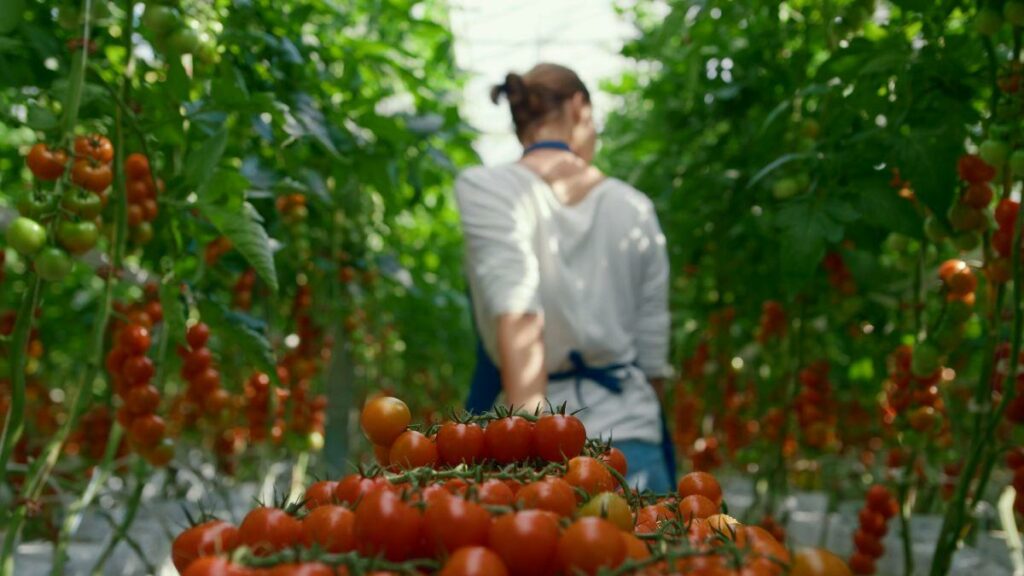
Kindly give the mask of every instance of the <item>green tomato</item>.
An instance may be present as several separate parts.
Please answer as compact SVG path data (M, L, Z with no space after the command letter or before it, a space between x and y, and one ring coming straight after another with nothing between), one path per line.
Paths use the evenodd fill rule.
M992 166L1001 167L1007 162L1010 154L1010 148L1004 141L991 138L983 141L979 148L979 154L984 161Z
M47 237L46 230L36 221L26 217L17 217L9 226L6 232L6 237L7 243L19 253L25 256L31 256L35 254L44 247Z
M962 343L964 335L964 329L962 323L953 322L951 318L944 320L935 333L934 337L939 350L947 354L955 350Z
M28 192L20 197L16 203L16 207L20 215L37 220L44 220L51 216L55 209L55 201L52 195L40 195L33 192Z
M799 182L793 178L784 178L775 182L772 187L772 192L774 199L783 200L793 197L799 193Z
M64 279L71 271L73 267L73 262L65 251L55 247L48 247L41 251L34 259L34 264L37 274L44 280L54 282Z
M84 220L93 220L101 214L103 208L101 199L98 195L84 190L79 189L71 192L65 195L62 201L62 207Z
M151 223L147 222L142 222L131 230L131 238L134 243L138 245L143 245L147 244L152 240L154 233Z
M954 242L958 250L962 252L969 252L974 250L981 244L981 235L977 232L966 232L955 236Z
M181 21L174 9L168 7L148 4L142 17L142 24L154 32L157 36L166 36L170 34L175 30L181 27Z
M1013 152L1009 160L1012 175L1019 178L1024 177L1024 149L1020 149Z
M912 358L911 367L912 372L915 376L924 377L934 373L940 366L940 353L936 346L929 342L922 342L914 349Z
M198 34L190 28L183 26L172 33L169 38L169 48L176 53L185 54L191 54L196 52L200 46L200 40Z
M928 239L934 243L940 243L947 239L949 235L947 228L940 218L930 214L926 219L924 225L925 233Z
M909 239L904 235L897 233L892 233L885 239L885 246L892 251L900 254L904 253L909 249L910 243Z
M596 495L578 509L577 516L582 517L595 517L604 518L617 526L624 531L630 531L633 527L633 518L628 504L624 498L611 492L604 492Z
M1002 26L1003 20L999 12L990 8L984 8L978 12L974 22L975 30L979 33L986 36L992 36L996 34Z
M956 325L963 325L970 319L973 314L972 308L962 301L958 300L950 301L947 308L947 315L951 322Z
M1009 0L1004 6L1004 17L1011 25L1019 27L1024 25L1024 1L1018 0Z
M67 221L63 221L58 225L57 236L58 242L68 251L73 254L81 254L93 248L97 243L99 236L99 231L97 226L94 222L88 221L75 222Z

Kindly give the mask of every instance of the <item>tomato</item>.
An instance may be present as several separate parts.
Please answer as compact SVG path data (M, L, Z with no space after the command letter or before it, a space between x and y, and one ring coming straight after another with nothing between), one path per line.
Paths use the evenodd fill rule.
M772 567L777 568L781 574L781 565L790 563L790 556L788 550L773 537L768 531L761 526L739 526L737 539L749 549L748 559L759 560L766 564L771 572L775 571Z
M125 159L125 163L124 168L126 177L134 181L143 181L151 179L151 171L148 159L144 154L138 153L131 153ZM147 14L150 8L147 8Z
M516 501L522 504L524 508L546 510L563 517L571 517L575 511L576 503L576 494L571 486L564 480L557 478L546 478L540 481L528 484L516 493Z
M735 541L743 535L739 530L742 527L737 519L725 514L716 514L704 520L708 529L714 534L721 536L727 539ZM698 522L695 519L694 523Z
M209 339L210 333L209 327L204 323L200 322L188 328L186 339L191 349L196 350L203 348Z
M166 425L164 421L160 416L153 414L149 414L133 419L129 432L129 437L135 445L144 448L152 447L159 443L163 439L166 432Z
M59 223L57 230L57 240L67 251L73 254L82 254L93 248L97 243L99 236L99 230L95 223L90 221L73 222L69 221L63 221Z
M437 447L431 439L418 431L408 430L396 438L389 451L389 461L391 465L400 469L410 469L420 467L432 467L437 463L438 455Z
M211 367L206 369L195 376L190 380L191 388L197 395L204 396L212 392L220 386L221 381L220 372Z
M138 325L130 325L124 327L120 332L118 339L120 346L124 351L126 355L140 355L145 353L150 346L151 340L149 332L146 328Z
M320 506L331 504L334 499L334 493L338 482L325 480L316 482L308 487L305 493L305 505L307 509L312 510Z
M390 451L388 447L381 446L377 445L373 445L373 449L375 457L379 465L386 468L390 466Z
M447 422L440 427L436 437L438 457L441 464L449 466L456 466L463 463L474 464L483 458L484 452L484 432L482 427L473 423L466 424Z
M306 546L311 547L315 545L327 553L340 553L349 552L355 549L356 545L354 529L355 521L355 513L344 507L331 504L324 504L312 510L302 521L302 540Z
M198 558L230 553L237 547L238 531L236 527L229 523L219 520L211 520L190 528L178 535L173 542L171 555L174 566L180 572L184 572L189 565Z
M881 557L884 553L884 546L877 536L867 533L862 530L857 530L854 534L854 545L856 550L873 558Z
M440 572L440 576L507 576L509 573L502 559L494 552L483 546L474 546L459 549L447 560Z
M407 405L400 399L382 396L371 399L365 405L361 413L360 422L363 432L370 441L377 445L390 447L393 442L405 431L411 420L411 414Z
M186 354L183 359L181 373L187 379L191 380L212 366L212 354L209 348L203 347L191 351Z
M866 497L867 506L873 510L881 514L886 515L890 509L890 507L893 497L889 490L884 485L876 484L869 488Z
M621 535L626 548L626 558L633 560L644 560L651 556L650 550L645 542L629 532L622 532Z
M149 198L141 202L142 213L142 217L145 222L151 222L155 220L159 214L159 206L156 200Z
M580 488L590 495L595 495L602 492L612 492L619 486L615 479L601 461L591 457L580 456L570 460L564 480L574 487Z
M603 492L593 497L578 510L578 517L594 517L603 518L609 521L621 530L631 532L634 528L634 519L628 503L623 497L611 492Z
M85 159L75 159L72 165L71 176L71 181L84 189L97 193L101 193L109 187L113 180L113 174L109 165L98 163Z
M468 546L485 546L488 540L491 516L481 505L456 497L448 497L429 500L424 513L424 529L427 543L431 550L449 554L460 548Z
M173 443L166 439L154 446L143 449L141 453L143 457L151 466L158 467L166 466L174 456L174 448Z
M155 365L151 359L143 355L129 357L122 366L122 376L128 385L135 385L149 382L155 374Z
M642 534L653 533L657 531L661 523L675 519L675 516L669 508L662 504L654 504L643 507L636 513L636 532Z
M319 562L304 562L297 564L292 563L284 564L279 564L270 569L266 576L337 576L339 573L332 567L326 564Z
M992 200L994 195L992 188L986 183L976 183L968 186L963 193L962 200L963 203L974 208L982 209L987 207Z
M1007 199L1002 199L997 205L995 212L995 219L999 228L1008 230L1014 227L1019 209L1019 203L1013 200Z
M627 475L628 469L627 461L623 452L617 448L611 447L608 452L605 453L600 456L600 460L615 470L624 477Z
M860 511L859 515L860 529L864 532L880 539L885 536L887 529L887 524L884 516L867 508L865 508Z
M501 481L496 479L488 479L481 484L477 492L477 496L480 503L495 506L511 506L515 499L515 494L508 485Z
M250 573L248 569L231 563L229 560L221 557L210 556L203 557L190 564L187 570L185 570L182 576L244 576Z
M132 416L140 416L154 413L159 405L161 398L160 391L155 387L149 384L141 386L137 386L131 389L125 399L125 405Z
M385 489L391 485L384 478L367 478L357 474L351 474L341 479L337 484L334 494L337 500L342 503L354 506L365 497L369 493L378 489Z
M850 569L844 561L834 554L824 549L812 548L805 548L796 551L790 572L790 576L852 576Z
M64 172L67 161L67 154L61 150L51 150L45 143L35 143L26 158L26 163L30 170L37 179L44 181L55 181L61 178Z
M101 198L96 194L80 189L76 189L65 193L61 203L62 207L83 220L94 220L101 214L103 206Z
M141 206L137 204L130 204L127 208L127 222L129 226L134 227L140 225L143 221L143 210Z
M152 240L154 233L152 226L149 222L142 222L141 224L131 229L131 238L132 242L139 245L143 245L147 244Z
M545 575L553 574L557 567L557 562L559 539L559 525L552 514L541 511L523 511L499 517L493 522L489 531L489 547L503 560L511 576Z
M990 182L995 176L996 170L978 156L974 155L964 155L959 158L957 167L960 177L964 180L969 183Z
M355 531L358 550L362 554L368 556L381 555L391 561L403 561L411 557L417 551L422 534L422 519L418 511L403 501L399 495L389 490L376 490L366 495L356 509L355 518Z
M533 436L531 423L519 416L512 416L491 421L486 427L484 437L486 454L500 464L507 464L528 459L533 454Z
M73 269L73 263L65 251L55 247L49 247L44 249L35 256L33 263L37 274L44 280L54 282L59 281L66 277Z
M560 462L571 459L581 454L586 440L586 432L584 426L580 420L574 416L569 415L551 414L540 417L534 425L534 449L537 456L549 462Z
M34 191L28 191L17 198L15 206L21 216L39 221L48 221L55 214L57 205L55 197L47 193Z
M245 517L239 528L239 544L244 545L252 549L254 554L258 556L266 556L278 551L293 547L303 541L302 525L299 521L283 510L261 506L250 511Z
M848 565L853 574L862 575L873 575L876 571L874 559L858 552L855 552L850 558Z
M19 253L25 256L31 256L37 253L45 246L47 237L45 229L36 221L22 216L14 219L7 228L6 235L7 243Z
M593 575L603 568L615 568L625 560L627 551L619 530L613 523L598 517L583 517L572 524L561 537L558 544L558 556L560 564L565 572L569 574L583 573Z
M200 39L196 31L190 28L182 26L170 34L168 41L171 48L174 52L182 54L193 54L201 47Z
M692 472L680 479L677 490L681 498L691 495L701 495L712 501L716 506L720 506L722 502L722 490L717 480L711 475L705 472Z
M698 494L692 494L684 498L679 502L678 509L678 516L681 521L687 522L695 518L704 519L719 513L720 511L718 506L706 497Z
M98 134L76 137L74 141L74 152L76 157L83 158L89 158L101 163L108 164L113 161L114 150L110 140L103 136Z

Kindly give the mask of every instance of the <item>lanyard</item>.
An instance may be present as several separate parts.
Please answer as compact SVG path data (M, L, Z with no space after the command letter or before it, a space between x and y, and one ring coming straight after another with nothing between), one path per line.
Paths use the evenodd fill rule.
M524 149L523 155L524 157L535 151L544 149L555 150L559 150L568 152L572 152L570 146L565 141L549 140L543 140L534 143Z

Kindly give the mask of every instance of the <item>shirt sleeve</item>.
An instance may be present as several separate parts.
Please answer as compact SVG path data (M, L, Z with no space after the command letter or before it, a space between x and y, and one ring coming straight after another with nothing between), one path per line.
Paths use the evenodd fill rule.
M465 172L456 180L455 191L464 235L467 273L473 276L476 290L472 297L481 299L484 308L492 317L508 313L542 312L539 294L539 264L531 241L536 220L514 178L498 174L491 170L477 168Z
M669 266L665 239L652 204L649 208L641 224L641 228L649 242L645 242L646 249L642 250L640 257L642 267L636 335L636 342L639 366L648 377L655 378L671 377L673 371L668 359L670 335L670 316L668 306Z

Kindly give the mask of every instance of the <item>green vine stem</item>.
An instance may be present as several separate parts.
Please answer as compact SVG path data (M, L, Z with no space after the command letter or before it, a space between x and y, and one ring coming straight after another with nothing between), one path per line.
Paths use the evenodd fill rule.
M32 274L19 308L12 337L10 372L10 379L12 392L10 409L4 425L0 450L0 486L5 484L8 463L14 448L23 433L25 410L26 382L25 372L29 342L35 309L38 303L41 281L39 277Z
M135 470L136 484L127 502L127 506L124 518L120 523L95 562L92 571L93 576L101 576L105 567L117 545L124 539L135 520L140 504L148 475L149 469L142 458L136 458ZM51 576L59 576L56 563Z

